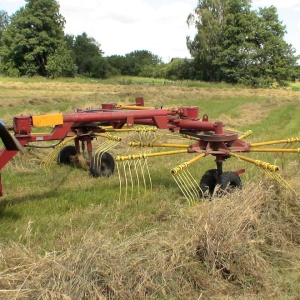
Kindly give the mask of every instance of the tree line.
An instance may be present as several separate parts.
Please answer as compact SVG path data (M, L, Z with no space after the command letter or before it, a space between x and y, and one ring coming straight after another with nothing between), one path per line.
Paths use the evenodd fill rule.
M43 76L51 78L64 77L73 77L79 74L93 78L107 78L118 75L138 76L176 80L197 80L221 82L254 86L270 86L276 84L283 85L288 80L292 80L300 75L295 49L283 39L287 29L278 18L277 10L275 6L260 8L256 11L251 8L252 0L199 0L194 12L187 17L187 25L196 27L196 36L187 38L187 47L193 59L175 59L168 63L164 63L160 57L146 50L139 50L123 55L104 56L101 46L95 39L84 32L78 36L64 34L65 18L60 14L58 1L54 0L25 0L26 4L10 16L4 11L0 10L0 72L7 76Z

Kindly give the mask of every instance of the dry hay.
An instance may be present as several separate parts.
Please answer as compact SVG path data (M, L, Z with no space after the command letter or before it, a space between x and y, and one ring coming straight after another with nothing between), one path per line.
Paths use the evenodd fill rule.
M19 153L12 158L5 167L6 172L7 171L11 171L19 173L23 173L34 172L41 167L41 163L45 157L50 154L54 150L51 148L47 148L43 149L26 147L25 149L24 147L24 154ZM35 143L36 146L45 147L51 145L49 144L45 145L45 143Z
M274 187L262 184L248 184L244 189L211 202L202 203L183 211L161 229L142 232L129 237L115 239L107 232L100 233L90 228L84 232L73 232L69 236L81 235L80 243L73 243L69 237L65 242L70 245L64 252L48 252L41 254L36 250L17 244L2 245L0 253L0 299L10 299L164 299L269 299L279 297L286 287L281 285L280 267L298 268L300 236L299 232L300 206L299 200L277 192Z
M258 123L267 117L271 110L280 108L284 106L288 103L298 102L297 99L291 100L293 99L285 99L281 100L272 98L274 99L269 99L263 102L246 103L242 105L233 112L235 116L231 116L223 114L218 117L219 120L222 120L223 124L230 127L248 126L252 124Z
M167 103L172 103L173 100L178 103L178 99L183 100L180 105L184 105L185 100L193 101L208 100L216 98L223 99L245 97L254 97L270 99L285 99L285 101L299 101L299 96L296 92L285 90L249 89L217 88L215 85L214 88L191 87L179 86L172 87L166 86L121 85L80 83L54 82L49 81L45 82L29 82L25 83L17 82L0 82L0 88L2 91L0 98L0 108L22 106L26 105L53 104L61 102L90 101L94 103L113 102L128 103L132 102L134 98L142 96L146 99L146 105L150 106Z

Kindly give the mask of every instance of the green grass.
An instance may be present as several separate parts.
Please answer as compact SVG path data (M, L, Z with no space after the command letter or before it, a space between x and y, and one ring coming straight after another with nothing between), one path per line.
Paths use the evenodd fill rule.
M16 78L6 77L0 74L0 82L20 82L24 83L39 82L43 83L50 82L62 82L66 83L89 84L93 85L98 84L116 84L127 85L164 86L177 86L198 87L202 87L214 89L214 88L225 89L231 88L232 89L242 89L247 88L238 84L238 86L224 83L213 83L200 81L188 80L183 80L177 81L169 80L162 78L152 78L129 76L115 76L111 78L105 79L95 79L79 75L78 75L73 78L68 78L48 79L44 77L37 76L33 77L20 77Z

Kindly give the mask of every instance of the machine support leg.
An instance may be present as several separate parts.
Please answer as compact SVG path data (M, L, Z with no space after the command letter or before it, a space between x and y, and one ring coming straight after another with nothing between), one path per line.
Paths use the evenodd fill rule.
M223 167L222 169L223 165L223 162L217 162L217 166L218 178L221 174L222 176L223 171Z
M92 150L93 152L92 146L92 142L89 138L89 140L87 140L87 149L90 162L92 159Z
M75 143L76 153L79 154L81 153L80 146L80 144L79 139L75 139Z

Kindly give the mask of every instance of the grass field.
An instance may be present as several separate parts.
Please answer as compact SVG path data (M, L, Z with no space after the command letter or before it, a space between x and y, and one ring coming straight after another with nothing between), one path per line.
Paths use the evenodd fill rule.
M0 201L0 299L300 299L300 249L299 154L252 154L252 158L260 159L279 166L281 174L293 188L297 195L282 188L264 176L256 167L235 159L230 159L224 164L225 172L246 167L246 173L241 175L244 189L211 202L201 199L190 207L170 174L170 169L189 158L186 154L148 159L153 187L139 192L137 188L126 196L120 192L120 185L117 173L108 178L92 178L85 169L57 166L54 158L47 171L41 161L54 152L49 149L26 149L25 156L18 155L1 171L5 195ZM104 102L131 103L137 97L143 97L147 106L179 107L189 105L199 106L200 116L207 114L211 120L223 122L226 127L243 132L250 129L254 132L248 141L262 141L283 139L300 136L300 93L296 90L276 90L251 89L226 85L196 83L165 84L162 80L150 83L146 80L138 82L126 78L107 81L70 80L56 81L34 78L10 79L0 78L0 95L1 119L9 126L15 116L57 112L68 113L77 108L99 107ZM207 157L192 165L191 172L198 182L205 171L215 166L214 157ZM125 140L112 151L113 156L131 153L125 143L134 136L124 133L120 135ZM161 139L166 139L165 132L160 132Z

